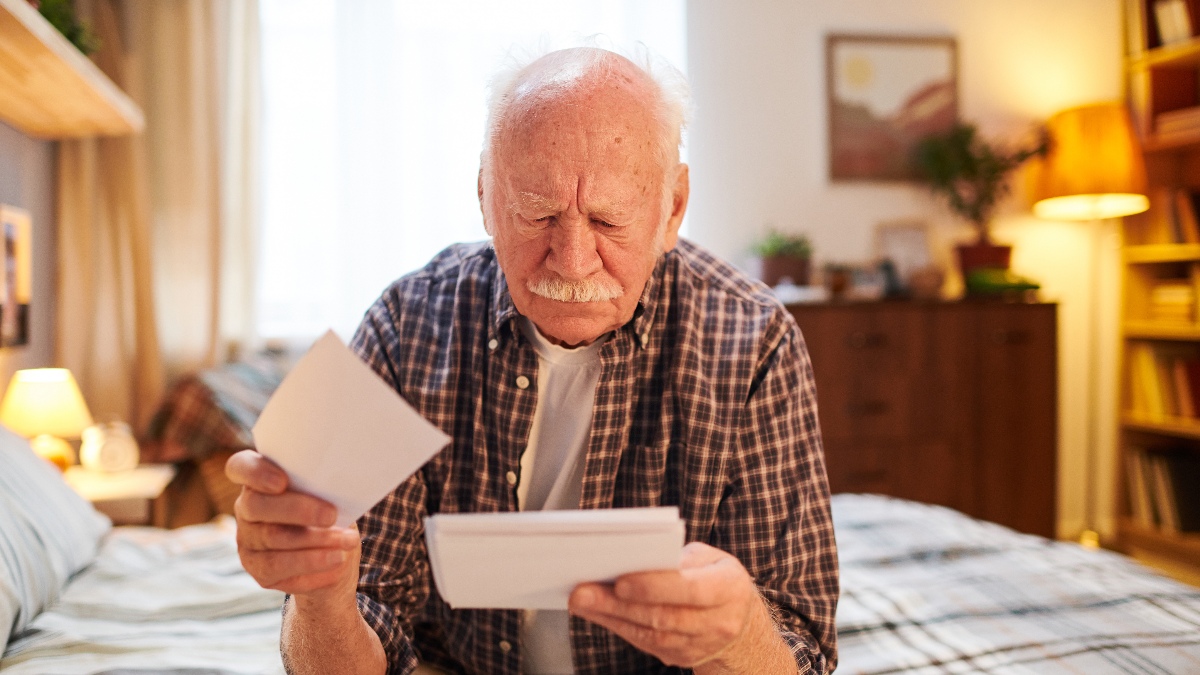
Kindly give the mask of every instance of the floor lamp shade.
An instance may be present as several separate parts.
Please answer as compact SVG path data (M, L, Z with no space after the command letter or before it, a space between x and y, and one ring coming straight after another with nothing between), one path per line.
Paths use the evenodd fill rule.
M1030 163L1029 186L1034 213L1041 218L1060 220L1095 220L1125 216L1147 210L1150 204L1146 194L1146 171L1137 139L1134 135L1127 110L1122 103L1114 102L1082 106L1062 111L1051 117L1046 124L1051 149L1043 159Z

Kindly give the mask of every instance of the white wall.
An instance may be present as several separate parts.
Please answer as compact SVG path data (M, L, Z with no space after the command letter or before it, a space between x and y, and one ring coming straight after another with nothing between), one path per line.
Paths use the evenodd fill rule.
M32 292L30 312L30 343L25 346L0 349L0 393L6 388L12 374L17 369L52 365L55 312L55 266L54 173L54 143L33 139L0 122L0 202L29 210L32 218Z
M824 37L828 32L950 35L958 38L960 118L976 123L986 138L1017 140L1055 111L1078 104L1121 98L1121 8L1118 0L777 0L690 0L688 12L689 70L697 109L688 144L692 181L689 236L730 260L748 265L747 247L770 227L810 233L819 257L828 260L864 260L870 257L875 223L901 217L922 218L934 226L935 240L948 254L951 243L971 234L921 188L908 185L832 183L827 179ZM1043 299L1059 301L1060 415L1059 535L1074 536L1084 523L1083 489L1091 391L1101 403L1099 477L1101 528L1110 529L1113 454L1118 270L1116 228L1035 220L1025 206L1018 179L1014 198L1001 210L994 227L998 239L1015 245L1013 268L1043 283ZM1098 230L1104 237L1098 300L1103 308L1099 333L1091 330L1091 252ZM1103 354L1098 384L1088 384L1092 354ZM1091 349L1093 335L1100 337L1099 352Z

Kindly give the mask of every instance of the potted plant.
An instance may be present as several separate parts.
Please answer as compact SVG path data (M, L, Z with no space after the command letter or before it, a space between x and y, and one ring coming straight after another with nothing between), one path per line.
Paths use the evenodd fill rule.
M809 285L810 280L812 247L809 238L804 234L790 235L772 230L767 237L754 246L754 252L762 260L762 280L769 286L774 287L786 277L799 286Z
M1048 138L1043 134L1036 146L1008 151L989 144L979 137L973 124L958 123L946 133L929 136L918 143L915 150L915 159L924 179L935 194L944 198L952 210L975 226L977 234L976 242L956 247L964 279L976 268L1008 269L1012 246L994 244L990 236L989 225L996 206L1010 190L1008 179L1012 171L1032 157L1044 155L1048 148Z

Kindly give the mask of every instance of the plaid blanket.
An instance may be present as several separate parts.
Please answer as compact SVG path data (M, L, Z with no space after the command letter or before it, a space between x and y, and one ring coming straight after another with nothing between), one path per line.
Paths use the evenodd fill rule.
M174 385L150 425L143 461L164 462L178 462L190 459L201 461L217 450L235 451L254 446L250 430L271 395L281 382L288 368L280 359L257 357L247 361L225 364L184 377Z
M1107 673L1170 674L1200 673L1200 590L1161 576L1119 554L1017 533L998 525L975 520L949 509L874 495L837 495L832 499L843 589L837 615L840 662L837 673L883 674L888 673L1064 673L1098 675Z

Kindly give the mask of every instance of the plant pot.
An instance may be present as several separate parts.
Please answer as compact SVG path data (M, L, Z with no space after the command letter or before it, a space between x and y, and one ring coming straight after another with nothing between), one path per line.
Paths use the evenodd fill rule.
M770 256L762 258L762 279L769 287L774 287L785 277L790 278L793 284L800 286L807 286L810 281L810 258L800 258L789 256Z
M965 278L971 270L982 268L1009 269L1012 247L1007 245L979 244L961 245L956 247L960 268Z

